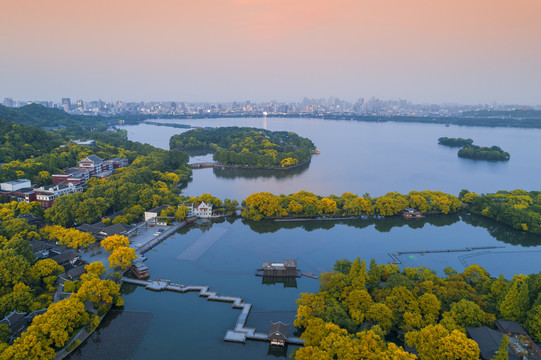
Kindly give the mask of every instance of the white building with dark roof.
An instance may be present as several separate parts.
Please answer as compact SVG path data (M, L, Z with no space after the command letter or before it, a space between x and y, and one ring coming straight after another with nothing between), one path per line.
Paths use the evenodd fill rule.
M212 204L208 204L204 202L200 202L202 203L195 204L191 204L187 206L189 210L188 216L195 216L203 218L207 218L212 216Z

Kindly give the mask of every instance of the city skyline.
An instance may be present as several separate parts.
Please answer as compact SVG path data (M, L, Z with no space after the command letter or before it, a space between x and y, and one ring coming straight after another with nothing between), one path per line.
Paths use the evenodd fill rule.
M352 101L360 97L374 97L386 99L406 98L416 103L505 104L537 105L541 103L541 49L541 25L537 20L541 12L541 3L534 0L506 1L427 0L349 1L298 0L293 3L282 0L238 0L195 2L166 0L150 3L139 1L76 3L60 0L47 2L31 1L5 3L0 18L0 38L5 56L0 57L0 98L37 99L81 98L124 99L131 102L182 99L189 102L227 102L249 99L253 101L295 101L303 97L322 98L333 96Z

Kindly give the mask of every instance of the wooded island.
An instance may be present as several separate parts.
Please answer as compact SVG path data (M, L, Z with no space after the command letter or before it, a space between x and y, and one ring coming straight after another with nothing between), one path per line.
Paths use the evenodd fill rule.
M312 151L315 147L311 140L301 137L294 133L283 131L272 131L243 127L222 127L213 129L199 129L191 130L181 134L172 136L170 142L170 149L189 150L204 149L214 153L213 159L218 162L227 165L261 168L285 168L306 163L310 161Z

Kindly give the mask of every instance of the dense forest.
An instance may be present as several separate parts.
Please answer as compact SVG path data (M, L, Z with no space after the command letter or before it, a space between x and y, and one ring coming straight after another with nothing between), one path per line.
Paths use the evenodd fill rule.
M0 134L3 134L0 138L0 163L9 162L15 160L22 160L35 157L51 151L63 143L61 137L57 134L37 128L14 123L0 118Z
M466 336L466 327L494 326L494 320L499 319L519 322L535 340L541 341L541 274L517 275L510 281L501 276L495 278L478 265L469 266L461 274L450 268L445 269L445 277L437 276L433 270L425 267L400 269L397 265L376 264L373 259L367 269L365 262L357 258L353 263L345 259L337 261L332 272L320 274L321 290L315 294L303 293L297 301L298 307L294 325L303 331L301 337L307 342L294 355L295 360L341 359L356 359L377 360L381 359L416 360L478 360L480 351L478 345ZM417 355L404 351L403 344L416 351ZM507 351L502 351L502 356L507 355Z
M476 145L469 145L464 147L458 151L458 156L462 158L466 158L478 160L504 161L510 160L510 154L504 151L498 146L485 147L481 147Z
M314 144L309 139L301 137L294 133L282 131L273 132L266 130L251 128L223 127L214 129L203 129L191 130L181 134L172 136L170 140L170 148L183 150L198 149L206 149L214 153L214 160L227 165L247 166L261 168L269 168L288 167L308 162L311 157L311 151L315 149Z
M64 268L51 259L37 260L30 244L32 240L44 240L54 244L63 245L73 248L83 248L97 242L92 235L67 227L85 222L92 223L113 212L122 211L120 215L113 217L112 223L131 222L140 217L146 209L163 204L176 205L182 202L177 185L188 180L192 172L187 166L188 157L186 153L176 150L168 151L126 140L123 132L106 134L94 134L98 140L95 147L70 144L64 147L57 147L48 153L21 161L17 159L1 165L0 181L27 178L38 184L50 184L52 174L66 167L75 166L78 160L92 154L105 158L122 157L129 159L131 165L116 170L108 179L93 178L88 181L85 192L61 196L50 209L44 211L39 202L8 202L0 205L0 318L14 311L25 312L47 309L42 315L37 315L25 332L9 346L11 332L6 325L0 325L0 359L53 359L57 351L65 347L79 330L89 333L100 323L100 318L111 306L122 305L119 285L111 279L102 279L106 269L100 261L85 266L86 273L76 282L65 281L62 291L73 294L68 299L53 302L57 277L65 272ZM110 253L109 264L112 268L126 269L136 257L135 251L127 246L128 238L103 239L102 247ZM30 214L52 225L40 229L28 223L24 216ZM18 125L13 128L13 138L27 134L27 127ZM186 216L187 210L185 206L177 210L179 216ZM229 200L228 205L234 208L237 204ZM76 340L70 347L77 346L81 340Z
M412 191L407 196L394 192L388 193L381 197L371 198L367 193L361 197L351 193L345 193L340 196L332 195L325 197L320 196L304 191L294 194L277 196L267 192L256 193L249 196L243 203L242 217L257 221L266 218L301 217L340 216L392 216L401 213L405 208L412 207L424 213L441 213L446 214L456 212L461 208L462 204L457 197L437 191Z
M458 138L454 138L442 137L438 139L438 144L443 145L451 147L462 147L473 144L473 140L469 138L468 139Z
M500 191L494 194L489 194L481 195L463 190L459 196L462 201L468 205L467 209L470 211L509 225L516 229L527 231L536 234L541 234L541 191L535 191L527 192L521 189L510 191Z
M106 270L100 261L85 266L86 272L72 289L65 287L63 291L73 293L71 297L53 303L57 277L65 272L65 269L52 259L37 260L29 243L33 240L65 241L67 245L72 247L87 246L96 240L90 235L81 233L73 229L64 229L58 226L44 228L40 230L19 216L30 214L41 218L43 211L40 204L36 203L12 202L0 205L0 318L14 311L29 312L46 309L46 312L35 317L26 331L9 346L11 332L5 324L0 325L0 360L25 359L53 359L56 351L65 346L76 332L81 328L91 331L100 323L99 316L104 314L111 306L123 304L120 294L120 286L113 281L100 278ZM125 250L111 259L113 266L122 266L122 260L133 258L133 254L125 254Z

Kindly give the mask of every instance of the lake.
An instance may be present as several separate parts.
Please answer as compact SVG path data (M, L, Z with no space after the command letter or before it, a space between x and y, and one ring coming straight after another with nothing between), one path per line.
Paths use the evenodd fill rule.
M212 225L188 226L146 254L152 278L160 277L185 285L209 285L211 290L223 295L240 296L253 307L246 325L266 333L270 321L293 322L298 294L318 291L318 280L302 277L291 283L266 283L254 274L263 261L297 259L300 270L315 273L330 271L337 259L359 257L368 262L373 258L379 263L389 263L389 252L460 249L470 247L495 247L487 250L424 254L417 253L398 255L402 267L429 266L442 275L445 267L450 266L459 271L472 264L480 264L495 276L502 273L509 278L518 273L540 272L541 237L518 231L476 215L461 214L433 216L418 220L405 220L401 218L363 219L343 221L253 222L233 217L216 221ZM285 193L307 190L320 194L351 192L360 194L368 192L376 197L390 191L439 190L456 194L463 188L483 192L520 188L531 190L538 188L540 149L536 146L541 130L474 128L433 125L268 118L255 119L166 120L196 126L225 126L230 125L264 127L270 130L289 130L312 139L321 152L308 166L291 172L206 169L194 170L193 179L182 192L193 196L207 191L218 197L241 200L253 192L262 191ZM196 294L157 293L134 286L124 286L125 312L115 312L70 359L98 359L97 354L109 354L104 358L161 359L261 359L289 356L296 348L291 346L280 354L273 353L267 343L248 341L245 345L223 342L225 331L233 328L240 311L231 308L231 304L210 302ZM455 149L437 145L437 137L472 137L477 145L498 145L511 154L511 161L504 163L479 162L458 158ZM142 125L126 127L130 139L168 148L168 137L185 129ZM186 248L212 237L212 245L196 256L186 256Z
M287 171L207 168L194 170L192 180L183 192L195 196L207 191L218 197L242 200L254 192L291 193L305 190L324 195L352 192L358 194L369 193L373 196L379 196L391 191L406 193L413 190L439 190L457 195L462 188L481 193L513 189L538 190L541 171L541 147L537 145L541 135L541 129L494 128L449 126L433 124L377 123L314 119L264 118L241 118L237 119L159 120L164 123L173 123L204 127L243 126L295 132L302 136L310 138L322 153L313 157L309 166ZM496 145L510 153L511 159L506 162L491 162L457 158L458 149L439 145L436 140L442 136L472 138L475 144L482 146ZM129 139L168 149L170 137L187 129L141 124L134 126L123 126L128 132ZM212 157L194 157L193 162Z

